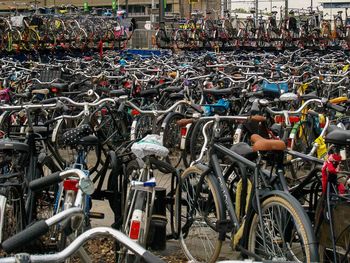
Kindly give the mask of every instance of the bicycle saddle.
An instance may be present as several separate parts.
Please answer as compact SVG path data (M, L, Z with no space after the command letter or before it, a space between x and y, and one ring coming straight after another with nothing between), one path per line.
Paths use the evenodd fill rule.
M243 142L239 142L239 143L233 145L230 149L234 152L249 160L253 161L254 160L257 158L257 153L254 151L253 151L252 147L248 145L249 144ZM233 161L233 158L228 157L229 160Z
M10 140L6 139L8 140L0 140L0 151L5 150L13 150L21 152L25 152L28 153L29 151L29 146L25 143L23 143L15 141Z
M181 93L173 93L169 95L169 98L172 99L179 99L180 100L184 98L184 94L180 92Z
M266 121L266 117L259 115L254 115L250 117L249 120L256 122L264 122Z
M141 97L153 97L159 94L159 93L158 89L149 89L145 90L142 90L138 95Z
M203 92L204 94L209 95L219 96L230 95L233 93L233 89L232 88L229 88L225 89L204 89Z
M65 89L69 88L68 87L68 83L53 83L49 85L51 86L50 87L56 88L60 90Z
M314 92L311 92L307 94L301 95L300 98L304 100L315 99L319 99L319 96L317 96L316 91L312 91Z
M88 135L90 136L86 136L82 138L81 138L77 144L77 145L88 146L94 146L99 145L99 140L96 136L92 135Z
M298 99L298 95L290 92L286 93L285 93L280 96L279 100L282 101L297 101Z
M48 89L34 89L33 91L32 89L32 94L39 94L46 95L50 92L49 91Z
M326 135L325 142L337 145L350 145L350 130L343 130L339 128L340 129L335 129L330 132Z
M162 89L162 91L170 93L179 92L183 90L183 88L181 87L169 87Z
M128 91L127 93L125 90L119 89L121 90L113 90L109 92L111 93L109 93L111 97L118 97L126 95L128 95Z
M284 151L286 148L286 146L284 142L280 140L268 139L266 139L257 134L253 134L251 137L251 142L253 143L253 147L252 148L254 152L261 151Z
M194 119L181 119L176 122L176 124L180 127L184 127L188 124L190 124L194 122Z
M159 135L149 134L141 140L137 142L136 142L132 145L131 150L135 156L141 159L147 156L150 156L165 157L169 154L169 150L165 147L162 144L162 139Z
M76 128L71 129L65 132L62 137L63 143L66 145L72 146L80 144L81 139L91 134L92 132L90 125L86 124L84 124Z

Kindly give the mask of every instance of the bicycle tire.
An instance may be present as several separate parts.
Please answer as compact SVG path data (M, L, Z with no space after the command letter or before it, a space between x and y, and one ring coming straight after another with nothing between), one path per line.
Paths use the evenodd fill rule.
M20 193L18 191L15 187L7 187L3 194L0 195L0 216L1 214L0 223L0 242L2 242L8 238L19 232L23 230L25 226L25 221L23 216L24 214L24 209Z
M317 233L317 237L319 242L319 247L320 261L326 263L335 262L350 263L350 223L349 225L350 204L347 202L339 202L331 207L332 213L333 227L335 242L335 249L332 244L330 226L331 223L328 218L325 219L326 211L321 211L326 200L322 199L319 204L318 209L318 213L317 217L321 218L319 223L318 221Z
M166 232L168 238L172 238L177 235L176 231L177 229L175 224L176 224L174 217L175 217L174 206L175 200L174 202L170 201L175 197L178 180L175 178L173 173L175 170L170 164L164 161L161 161L155 158L151 158L151 163L154 170L159 170L161 173L155 172L154 174L156 179L157 187L164 188L166 189L166 195L168 201L166 205L166 217L168 222ZM128 164L126 168L126 173L128 179L132 172L136 170L140 170L140 166L136 160L131 160ZM124 199L125 201L125 194Z
M206 238L209 242L213 239L214 244L205 245L197 229L193 227L193 221L190 227L186 226L187 221L189 216L184 208L183 203L187 201L183 196L184 193L187 197L192 193L193 195L196 185L190 185L190 189L188 185L191 175L195 175L198 179L203 172L203 170L195 166L191 166L185 170L181 176L181 193L178 187L176 202L176 223L177 227L181 222L181 230L179 238L182 249L187 258L196 262L215 262L219 256L223 242L219 237L220 234L215 230L214 230L216 226L210 226L206 223L211 220L204 214L205 219L200 223L198 225L206 226L206 230L201 233L209 233L206 231L210 231L211 236ZM207 182L205 190L209 190L207 204L208 211L204 211L207 215L211 210L214 217L213 220L221 220L225 219L225 213L222 200L219 194L220 192L219 188L213 176L210 174L205 177ZM209 254L203 258L203 253L209 250ZM199 207L193 207L194 211L200 211ZM189 206L193 204L193 202L188 201L186 205ZM192 247L191 242L189 239L193 237L193 245ZM185 215L183 215L183 211L185 211ZM202 194L205 194L204 190ZM181 215L178 215L180 211ZM192 217L190 220L194 220Z
M162 125L162 134L163 146L164 146L169 149L168 159L169 157L169 162L174 168L178 167L181 161L180 147L181 141L181 136L180 127L175 123L180 119L184 118L184 115L179 113L172 113L169 117L165 117L165 119Z
M54 130L52 138L53 145L58 158L59 158L61 163L72 164L76 161L77 150L71 147L64 145L62 138L63 133L68 130L79 126L80 122L79 121L75 122L70 122L70 120L60 120ZM102 147L100 144L93 146L89 147L90 150L85 153L86 163L86 167L89 171L90 175L95 172L101 163Z
M269 251L264 251L264 247L260 249L259 244L260 239L257 238L259 229L259 217L258 213L254 213L252 220L248 222L249 233L248 234L248 250L259 256L263 259L270 260L285 261L312 262L319 262L316 239L314 235L311 223L306 213L296 199L289 194L279 193L275 190L274 195L268 197L261 203L261 207L264 229L260 229L264 231L266 238L268 233L282 230L281 226L283 225L285 229L275 237L271 237L265 244L271 244L272 245ZM292 248L292 244L290 243L281 248L281 242L287 241L289 240L293 242L295 237L299 237L301 243L299 248ZM263 220L267 218L265 211L274 206L280 209L276 210L272 210L278 217L274 217L270 222ZM296 249L300 249L300 250L304 257L301 259ZM293 229L291 224L295 224ZM281 225L277 225L279 221ZM271 229L267 229L270 225ZM274 214L270 212L269 215ZM284 220L280 222L280 219Z

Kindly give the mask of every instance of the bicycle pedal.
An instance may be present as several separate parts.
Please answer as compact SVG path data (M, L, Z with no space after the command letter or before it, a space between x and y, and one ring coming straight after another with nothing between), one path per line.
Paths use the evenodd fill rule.
M90 218L99 219L104 219L105 216L104 213L94 212L89 212L89 216Z

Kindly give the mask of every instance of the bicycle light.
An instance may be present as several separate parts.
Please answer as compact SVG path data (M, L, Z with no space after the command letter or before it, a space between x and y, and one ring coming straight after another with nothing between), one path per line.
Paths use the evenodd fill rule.
M90 178L86 178L88 177L84 178L81 178L79 183L79 187L84 193L88 195L92 195L94 191L94 185Z

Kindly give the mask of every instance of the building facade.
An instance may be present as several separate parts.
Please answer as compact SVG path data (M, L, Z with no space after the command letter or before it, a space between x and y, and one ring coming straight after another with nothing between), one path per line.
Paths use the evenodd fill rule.
M166 15L173 16L189 17L191 10L200 10L203 12L214 9L215 10L220 11L221 4L221 0L163 0L166 4L165 11ZM152 13L157 15L157 10L159 6L159 0L115 0L117 4L117 8L127 10L129 17L134 17L143 20L149 20L150 16ZM79 7L83 7L85 2L91 7L111 9L113 0L37 0L37 5L43 7L57 6L71 4ZM5 11L3 10L16 9L21 10L25 9L29 6L35 4L35 0L19 0L17 3L12 0L2 0L0 3L0 10Z
M345 18L345 9L348 8L349 8L348 16L349 15L350 17L350 0L341 0L343 1L335 0L323 0L322 2L321 0L321 5L323 8L323 13L324 15L329 14L327 15L334 19L334 15L338 15L338 11L343 11L343 15L342 13L343 18Z

